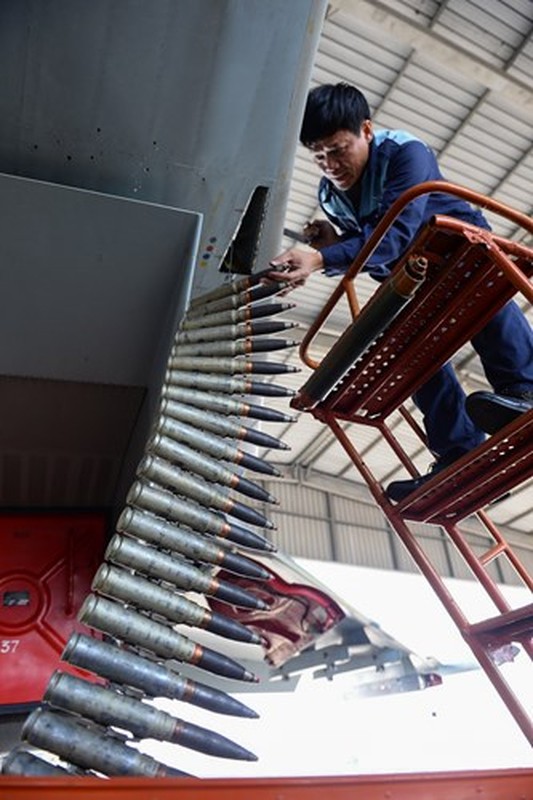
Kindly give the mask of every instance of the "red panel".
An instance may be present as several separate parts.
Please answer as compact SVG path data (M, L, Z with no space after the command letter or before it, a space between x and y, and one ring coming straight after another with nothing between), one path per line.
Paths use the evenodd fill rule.
M76 613L89 592L92 578L103 557L106 527L105 515L97 513L75 514L4 514L0 516L0 692L0 713L13 710L13 706L39 701L54 669L58 667L61 653L66 641L74 630L89 631L76 620Z
M530 800L533 796L533 771L529 769L509 769L505 770L350 776L293 778L225 779L204 779L112 778L105 780L94 778L37 778L0 776L0 791L6 799L15 800L252 800L370 800L495 800Z

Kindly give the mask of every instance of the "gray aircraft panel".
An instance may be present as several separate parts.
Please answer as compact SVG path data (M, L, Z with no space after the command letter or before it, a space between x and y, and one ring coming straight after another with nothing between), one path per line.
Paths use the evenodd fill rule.
M291 167L313 57L326 5L325 0L144 0L4 0L0 5L0 168L3 217L1 225L2 301L0 328L0 402L10 446L0 466L0 500L13 506L119 505L126 492L149 426L172 331L191 294L196 295L221 283L220 266L241 227L246 231L242 273L262 266L279 245ZM87 491L86 471L89 462L94 491ZM253 206L251 223L245 212Z
M267 224L262 226L260 247L267 257L278 247L300 112L303 105L311 61L323 18L324 0L271 0L267 3L248 0L137 0L133 4L125 0L4 0L0 5L0 118L0 171L198 211L206 218L194 284L203 287L218 278L216 272L256 187L268 190Z
M0 374L8 375L143 386L147 384L166 330L168 352L168 336L187 297L200 224L200 214L79 189L0 174L0 200L3 210L0 220L0 245L2 313L0 317Z

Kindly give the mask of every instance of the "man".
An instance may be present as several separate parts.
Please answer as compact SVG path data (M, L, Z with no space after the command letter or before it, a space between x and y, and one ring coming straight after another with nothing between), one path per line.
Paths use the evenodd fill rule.
M319 204L328 219L309 223L304 229L304 234L314 250L291 248L273 259L271 265L285 268L269 273L269 280L287 280L290 289L302 285L313 272L321 269L329 276L339 275L347 270L390 205L408 188L425 181L443 179L434 154L423 141L404 131L374 130L367 101L359 90L347 84L318 86L309 93L299 140L312 152L323 174L318 190ZM496 394L478 391L467 399L450 365L446 364L415 393L414 401L423 414L429 448L437 459L430 473L413 479L392 482L385 491L391 500L399 501L484 440L484 432L492 433L533 406L533 331L516 303L510 302L471 341L481 359L486 375ZM426 221L434 214L448 215L485 228L490 228L482 214L461 199L440 192L417 198L402 212L363 268L377 281L384 280Z

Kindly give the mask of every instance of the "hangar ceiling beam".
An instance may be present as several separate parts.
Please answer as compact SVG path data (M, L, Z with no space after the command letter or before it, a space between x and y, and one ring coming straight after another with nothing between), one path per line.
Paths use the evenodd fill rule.
M388 6L376 0L372 3L367 0L333 0L328 7L327 17L331 19L337 12L353 15L362 24L380 31L381 36L389 36L405 43L435 62L439 62L448 70L465 75L470 81L475 80L488 89L505 95L507 102L516 105L533 118L533 91L529 85L460 48L455 44L448 43L442 36L394 11Z

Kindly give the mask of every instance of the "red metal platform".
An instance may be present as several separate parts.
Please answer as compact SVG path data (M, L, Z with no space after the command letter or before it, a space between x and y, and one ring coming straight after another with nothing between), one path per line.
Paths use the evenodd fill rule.
M34 778L0 777L0 796L5 800L30 800L37 796L41 800L168 800L325 800L402 800L533 800L533 771L525 769L508 770L404 774L328 777L240 779L183 779L113 778L106 780L87 778Z

